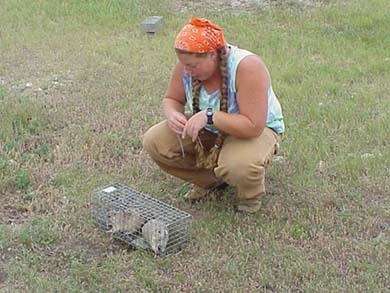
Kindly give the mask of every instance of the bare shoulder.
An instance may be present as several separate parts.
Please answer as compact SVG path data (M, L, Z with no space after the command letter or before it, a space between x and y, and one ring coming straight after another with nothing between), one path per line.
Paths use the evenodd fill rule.
M252 74L257 72L258 73L263 73L267 74L268 72L266 67L264 63L260 57L256 55L250 55L246 57L238 64L237 74L245 74L247 73Z
M260 82L264 84L268 84L269 77L268 76L268 71L264 63L260 57L256 55L249 55L242 60L239 64L237 70L237 74L236 79L237 83L236 86L238 90L240 84L247 84L248 81L255 81Z

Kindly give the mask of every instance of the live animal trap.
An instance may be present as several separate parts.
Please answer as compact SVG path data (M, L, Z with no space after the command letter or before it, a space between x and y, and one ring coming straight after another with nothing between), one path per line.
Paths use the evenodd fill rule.
M138 192L120 183L116 183L97 190L93 191L91 201L92 215L99 227L105 231L112 233L113 237L117 238L124 241L134 247L153 250L155 254L162 256L167 256L181 251L188 243L190 239L190 231L192 220L191 214L187 213L149 196Z

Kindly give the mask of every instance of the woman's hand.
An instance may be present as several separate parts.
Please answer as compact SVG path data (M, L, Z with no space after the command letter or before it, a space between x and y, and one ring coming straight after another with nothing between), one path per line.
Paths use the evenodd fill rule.
M205 127L207 123L206 110L203 110L195 114L189 119L185 125L182 133L182 137L183 139L187 136L191 137L194 143L197 138L200 130L201 130Z
M173 111L167 118L169 128L174 132L180 135L184 134L183 133L183 130L187 122L187 119L183 113L175 111Z

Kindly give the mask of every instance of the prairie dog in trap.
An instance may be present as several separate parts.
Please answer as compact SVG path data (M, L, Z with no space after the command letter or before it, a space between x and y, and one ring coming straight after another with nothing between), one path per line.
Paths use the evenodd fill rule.
M161 253L165 252L168 243L169 235L168 230L165 224L165 223L160 220L156 219L153 219L149 221L142 227L142 233L144 238L148 243L153 251L156 253Z
M142 226L146 221L135 208L129 208L125 210L112 210L109 212L110 224L113 226L109 232L115 233L118 232L125 232L134 233L139 230L140 230Z

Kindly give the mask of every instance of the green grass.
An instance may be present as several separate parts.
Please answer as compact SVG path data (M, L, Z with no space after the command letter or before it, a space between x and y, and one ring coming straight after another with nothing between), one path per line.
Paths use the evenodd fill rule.
M390 107L389 5L387 0L313 1L314 5L304 5L294 1L278 1L265 7L234 11L230 9L218 10L202 2L178 1L36 1L0 0L0 199L0 292L20 292L222 292L301 291L384 292L389 289L390 165L389 141ZM189 186L161 172L142 150L141 136L151 126L162 119L160 104L176 60L172 46L176 34L191 14L208 17L223 27L228 41L258 53L268 66L274 87L283 107L287 129L280 155L284 157L267 168L267 196L263 210L255 216L240 216L233 212L234 190L227 190L225 198L191 205L181 198ZM160 259L148 252L132 250L98 230L90 217L89 196L92 190L115 181L122 182L193 214L192 242L181 254ZM164 15L163 31L153 36L141 34L138 26L148 15Z

